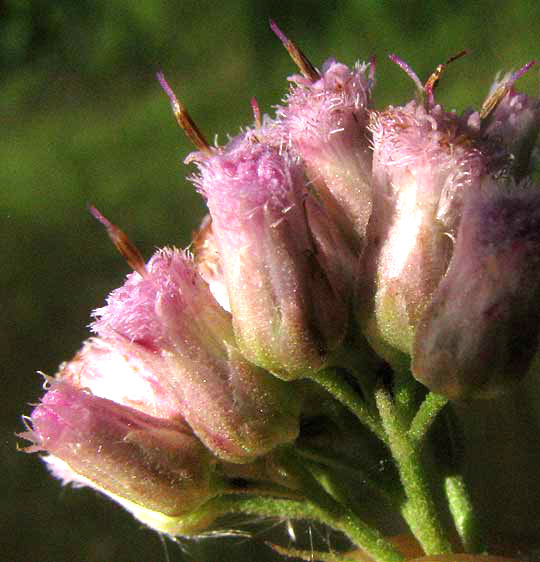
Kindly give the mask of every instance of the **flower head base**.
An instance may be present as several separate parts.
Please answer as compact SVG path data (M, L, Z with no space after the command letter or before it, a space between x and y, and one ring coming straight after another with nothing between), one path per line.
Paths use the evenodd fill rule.
M311 370L323 367L328 356L342 341L347 323L346 297L337 293L333 285L335 277L325 271L318 259L305 211L309 195L306 190L302 167L296 158L266 143L264 137L255 131L234 140L226 149L199 161L200 175L195 181L207 200L227 287L235 334L242 353L252 362L271 371L284 379L301 377Z

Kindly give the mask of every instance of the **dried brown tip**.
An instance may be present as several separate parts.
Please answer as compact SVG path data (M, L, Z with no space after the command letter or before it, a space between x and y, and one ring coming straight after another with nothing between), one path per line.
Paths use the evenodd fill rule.
M144 277L147 273L145 262L141 254L137 248L129 239L126 233L118 227L110 222L94 205L90 204L88 206L89 211L98 221L104 225L110 238L120 253L132 269Z
M464 50L451 57L444 63L437 66L437 67L426 82L424 86L424 90L426 93L428 98L428 102L431 106L435 104L434 95L434 91L439 81L447 66L452 62L460 58L468 53L468 50Z
M531 61L515 72L505 81L500 84L496 89L485 101L480 111L480 118L483 120L489 116L512 87L516 81L528 71L533 65L538 64L537 61Z
M170 100L173 112L177 122L183 130L188 138L198 150L209 154L211 150L209 145L205 138L189 114L186 108L177 98L174 92L167 82L162 72L157 72L157 79Z
M292 59L305 77L314 82L320 79L320 74L301 50L293 41L289 40L277 25L274 20L270 19L269 22L272 30L281 41L289 53Z

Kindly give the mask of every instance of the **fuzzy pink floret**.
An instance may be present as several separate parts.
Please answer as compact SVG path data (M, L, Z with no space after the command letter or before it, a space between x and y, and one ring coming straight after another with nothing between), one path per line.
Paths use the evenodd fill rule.
M526 182L516 185L510 179L506 182L489 179L484 182L481 187L470 194L463 215L463 224L460 245L464 244L467 249L461 252L465 258L474 261L489 258L495 260L496 253L521 251L527 254L526 264L529 266L540 261L540 186ZM505 275L518 275L514 272L505 271Z
M115 290L109 295L106 306L98 309L94 313L96 320L92 326L93 330L102 337L112 337L120 335L132 341L152 349L158 348L168 337L156 308L160 301L165 300L176 308L180 317L190 301L191 293L196 285L202 281L196 272L190 255L177 249L165 248L156 252L147 265L148 274L143 278L137 273L131 273L122 287Z
M213 220L219 223L219 227L226 230L239 231L249 222L258 218L263 210L284 215L296 201L303 186L302 172L297 161L286 153L263 142L256 142L250 134L232 142L225 151L198 163L201 175L194 179L201 193L206 197Z
M428 110L413 100L404 107L390 107L386 111L372 114L370 126L373 135L374 155L374 173L379 183L377 190L394 197L399 190L402 181L407 181L408 176L413 176L419 189L418 196L422 197L426 204L438 206L437 217L450 231L455 227L462 204L462 199L466 190L484 174L488 173L506 157L506 152L479 137L477 130L469 126L469 122L474 121L469 113L466 117L460 117L453 112L446 112L439 104Z
M463 127L458 116L454 113L445 112L441 105L436 105L429 111L413 100L404 107L391 107L382 113L374 114L371 121L370 128L373 134L373 144L376 149L379 162L384 165L396 167L410 167L428 165L440 165L442 160L451 160L455 149L464 149L467 140L471 140L467 130Z
M54 452L62 449L66 446L71 447L71 443L83 442L96 437L106 429L111 435L118 431L127 432L131 430L155 427L173 427L167 422L158 420L132 409L119 405L112 401L92 395L89 391L77 388L71 384L54 380L50 388L41 399L41 403L35 408L31 416L35 443L40 448Z
M317 158L327 150L326 143L335 141L343 143L354 142L354 137L367 122L367 108L370 102L373 80L369 78L367 72L369 65L357 63L352 70L345 65L330 59L324 64L321 78L313 83L301 76L294 76L289 79L297 84L286 99L287 105L278 109L277 114L283 122L282 131L283 141L298 148L304 158Z

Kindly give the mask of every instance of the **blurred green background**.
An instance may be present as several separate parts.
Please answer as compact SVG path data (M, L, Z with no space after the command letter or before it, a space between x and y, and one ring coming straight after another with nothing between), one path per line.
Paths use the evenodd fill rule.
M235 539L189 543L183 549L170 542L165 551L159 536L143 528L109 501L89 491L64 489L48 476L38 457L17 453L15 433L24 429L20 417L42 393L38 369L53 375L60 362L71 357L87 335L91 309L101 305L107 293L120 284L129 269L84 206L90 201L127 232L146 257L163 244L186 245L204 212L202 200L184 178L193 171L181 162L191 149L170 113L168 101L154 77L161 68L208 138L223 141L251 119L250 97L256 96L263 111L269 113L287 89L286 77L295 70L284 49L268 28L268 16L275 18L284 31L298 42L316 66L332 55L347 63L377 55L376 106L403 103L414 94L412 82L385 57L392 52L400 54L424 80L437 65L466 47L471 54L450 66L437 95L451 109L480 104L497 70L509 70L539 57L540 6L532 2L399 1L294 2L278 7L271 1L87 1L8 1L0 2L0 125L0 238L2 242L2 391L5 398L0 414L0 518L0 560L27 562L168 560L274 560L278 557L264 546L264 533L251 541ZM533 71L520 82L521 88L538 94L538 71Z

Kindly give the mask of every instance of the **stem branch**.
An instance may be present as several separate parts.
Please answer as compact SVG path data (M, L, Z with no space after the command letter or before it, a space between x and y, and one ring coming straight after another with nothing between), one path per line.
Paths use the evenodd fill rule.
M345 380L337 376L333 370L329 369L326 369L310 374L309 378L321 386L337 400L344 405L366 426L382 441L387 444L388 442L387 437L380 422L372 415L363 400Z
M393 456L396 462L407 499L402 511L413 533L417 537L427 555L450 553L451 547L443 529L433 498L429 483L429 479L422 461L420 450L408 435L402 419L398 414L389 394L384 388L380 387L375 393L376 402L379 410L384 428L388 436L389 444Z
M432 424L441 410L445 407L448 402L448 399L440 395L436 394L430 392L426 397L418 410L411 423L408 434L415 444L420 444L424 440Z
M462 475L452 475L445 478L444 486L451 514L453 518L456 529L459 535L465 551L468 553L482 553L485 549L479 522L475 514L467 488Z

